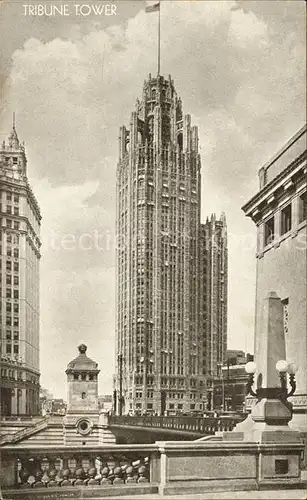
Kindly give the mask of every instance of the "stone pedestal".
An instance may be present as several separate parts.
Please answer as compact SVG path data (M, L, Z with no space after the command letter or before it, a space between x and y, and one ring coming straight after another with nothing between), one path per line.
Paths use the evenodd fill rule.
M283 323L283 307L281 301L274 292L270 292L264 302L261 320L261 336L256 341L256 368L256 386L254 390L257 403L252 406L251 413L244 422L239 423L232 432L227 432L222 434L223 441L240 441L257 444L259 452L259 464L257 472L257 480L260 487L266 487L278 484L301 484L301 456L304 446L300 433L289 425L293 414L292 404L287 399L287 388L284 375L282 382L276 368L276 362L286 359L285 348L285 341Z
M116 438L115 436L110 429L108 423L108 414L102 411L101 411L99 415L99 425L98 423L99 431L99 444L109 445L110 444L116 444Z

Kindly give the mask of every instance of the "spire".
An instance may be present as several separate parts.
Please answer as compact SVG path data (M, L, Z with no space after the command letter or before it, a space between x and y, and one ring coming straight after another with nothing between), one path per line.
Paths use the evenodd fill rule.
M224 211L221 213L220 219L223 224L226 225L226 215Z
M13 124L12 131L10 135L8 140L9 144L9 147L12 149L19 149L19 141L16 130L15 125L15 112L13 112Z

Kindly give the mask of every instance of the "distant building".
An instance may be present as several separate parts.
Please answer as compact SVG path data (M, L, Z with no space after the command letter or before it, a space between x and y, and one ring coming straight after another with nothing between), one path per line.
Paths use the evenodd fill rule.
M254 360L254 355L247 353L246 355L243 351L233 350L227 350L226 354L227 358L226 363L221 366L218 375L211 380L210 387L208 394L208 400L207 409L222 411L228 411L245 412L246 408L245 402L246 396L246 385L248 381L248 375L245 370L246 363Z
M227 315L228 293L228 257L227 234L226 216L223 212L219 220L214 214L201 227L200 258L200 281L201 318L203 333L203 374L208 376L208 378L217 376L219 368L226 359L227 337Z
M244 364L244 365L248 362L253 360L254 356L252 354L248 353L244 353L244 351L240 350L229 350L229 348L226 352L226 358L227 364L233 365L240 364Z
M39 392L39 381L40 377L39 364L39 287L40 235L41 214L37 201L29 184L27 176L27 162L24 145L20 143L14 124L7 143L3 142L0 148L0 224L1 228L0 243L1 256L0 267L1 278L0 285L1 291L0 310L1 370L1 415L36 415L40 413Z
M261 356L260 348L261 336L260 326L261 312L264 300L270 291L274 291L282 299L284 310L284 329L286 345L286 355L287 361L297 364L299 369L296 375L297 389L291 400L294 406L294 413L291 424L306 429L307 393L307 311L306 302L307 280L307 182L306 153L306 126L298 131L275 156L260 169L259 174L260 185L259 191L243 208L245 214L251 218L257 227L257 261L255 354Z
M101 410L105 410L103 411L108 412L112 411L113 407L113 396L111 395L100 395L99 397L98 395L99 409Z

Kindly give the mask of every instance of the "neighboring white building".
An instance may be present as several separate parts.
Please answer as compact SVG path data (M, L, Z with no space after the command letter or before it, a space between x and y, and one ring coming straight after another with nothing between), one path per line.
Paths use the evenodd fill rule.
M7 143L3 142L0 148L0 183L1 269L0 333L1 343L1 415L17 414L22 415L35 415L40 413L39 392L39 290L40 232L41 216L39 207L28 181L27 174L27 162L24 145L20 143L16 131L14 124Z
M260 355L259 348L261 336L260 325L261 309L265 298L270 291L275 291L282 300L284 309L284 327L287 361L296 363L299 368L296 375L297 385L296 393L291 399L294 406L294 416L291 424L306 429L307 393L307 236L307 178L306 155L306 127L302 127L273 158L259 170L260 190L243 208L244 212L256 223L258 236L257 249L256 306L255 356Z

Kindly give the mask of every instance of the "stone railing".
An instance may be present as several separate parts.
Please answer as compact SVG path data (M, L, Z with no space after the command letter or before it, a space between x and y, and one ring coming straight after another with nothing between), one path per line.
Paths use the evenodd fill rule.
M241 441L207 441L183 441L157 442L152 445L127 445L99 446L91 448L70 447L52 448L53 447L27 449L10 446L1 448L1 476L2 498L9 500L58 500L70 498L100 498L110 496L133 498L146 494L158 493L162 495L211 492L215 490L224 491L269 489L298 488L306 488L301 476L300 458L303 450L303 443L295 442L280 442L264 443Z
M8 422L14 422L12 423L19 422L31 422L34 420L38 419L42 419L44 417L36 417L24 415L11 415L9 416L3 416L1 417L1 421Z
M141 428L155 428L171 430L188 433L206 435L212 435L216 432L231 431L236 425L246 417L210 417L170 416L120 416L110 415L108 420L109 426L135 426Z
M44 449L38 448L29 450L6 447L1 449L2 461L2 470L6 472L2 480L2 485L11 488L25 489L32 488L56 488L84 486L102 486L127 484L146 484L153 480L152 468L154 461L153 456L157 451L156 447L149 445L134 445L126 446L117 445L109 447L105 446L86 449L80 449L65 447L59 449L49 448Z
M1 446L8 443L14 443L44 429L48 427L48 421L45 419L40 419L35 424L34 422L32 426L28 426L14 433L10 434L9 433L5 435L0 437L0 444Z

